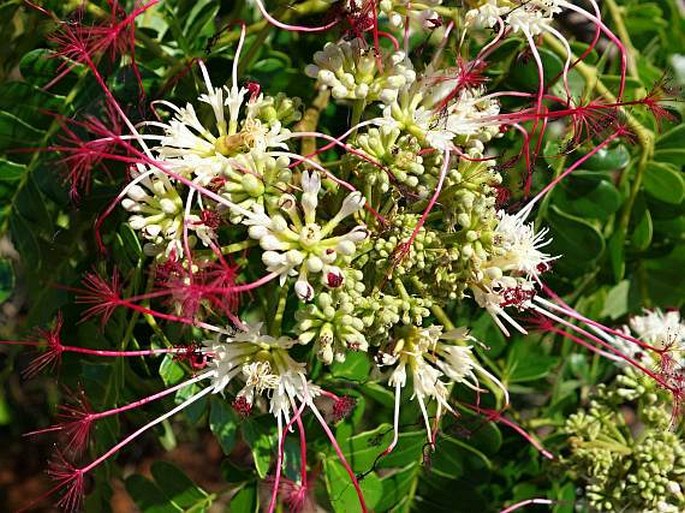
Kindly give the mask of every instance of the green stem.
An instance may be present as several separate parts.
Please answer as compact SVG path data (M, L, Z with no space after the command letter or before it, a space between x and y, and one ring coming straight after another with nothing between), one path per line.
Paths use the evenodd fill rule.
M631 38L624 22L622 12L624 7L619 7L615 0L605 0L605 4L611 16L618 36L625 48L626 52L628 74L633 78L639 79L637 63L636 57L638 53L632 44Z
M222 254L224 255L234 253L256 246L258 243L257 241L250 239L244 241L227 245L220 248Z
M617 443L606 441L592 440L594 441L583 442L582 445L587 448L592 448L607 449L613 452L628 455L632 453L631 449L623 445Z
M250 65L252 61L260 50L261 50L263 45L273 28L272 24L266 24L258 31L255 40L251 42L250 48L244 56L240 60L238 67L238 75L242 76L244 72ZM279 18L280 13L284 12L285 8L281 8L276 11L275 15Z
M631 216L634 205L641 186L645 170L653 152L653 139L651 145L648 147L643 147L637 167L635 175L631 185L630 193L620 217L619 222L619 228L620 232L627 235Z
M401 281L400 279L394 279L392 283L393 283L393 285L396 289L400 296L404 301L408 301L411 299L404 285Z
M218 38L215 45L216 48L220 48L224 46L229 46L239 40L240 36L240 30L234 30L225 33ZM246 27L246 35L250 35L258 32L262 30L269 23L265 20L261 20Z
M351 126L357 125L360 121L366 105L365 99L360 99L354 101L352 105L351 122ZM356 129L350 136L351 140L355 137L356 133Z
M154 316L148 313L143 313L142 315L148 325L153 331L161 340L167 348L173 347L173 345L167 337L165 333L158 324ZM154 283L154 276L152 276L149 281L150 286ZM150 292L147 289L146 292Z
M539 224L546 214L548 209L550 200L552 195L550 190L550 193L546 194L542 199L540 205L538 209L538 213L536 217L536 223ZM553 179L556 179L563 171L565 167L566 161L566 157L564 154L558 161L554 168L554 172Z
M160 327L157 322L155 318L150 314L146 313L142 315L148 325L153 331L162 341L167 348L170 348L174 346Z
M330 99L330 90L320 90L310 106L305 111L301 120L295 125L294 130L298 132L316 132L321 112L328 106ZM316 153L317 147L316 138L312 137L302 137L301 148L302 155L308 156L313 155L313 159L317 159Z
M366 198L367 204L371 205L375 207L373 200L373 184L369 181L365 181L364 194ZM365 212L365 221L368 226L373 222L373 218L371 213L367 209Z
M641 130L636 132L638 136L642 150L636 173L631 186L630 194L620 218L619 223L619 230L624 234L628 233L630 219L637 195L641 186L644 173L648 162L652 157L654 149L654 134L642 125L637 123ZM631 77L639 80L639 76L637 62L636 58L638 53L632 43L629 32L624 22L623 15L623 7L619 7L615 0L606 0L605 4L613 20L616 30L626 49L628 73Z
M127 326L126 330L119 346L119 350L124 350L128 347L130 339L133 337L133 331L142 313L135 311L131 316ZM130 296L134 295L134 290L138 288L140 278L143 273L143 259L139 258L136 267L134 276L127 288L127 295ZM145 283L144 292L146 294L150 292L153 288L155 279L154 275L148 275ZM146 306L150 301L145 301ZM139 347L137 343L136 341L136 347Z
M565 421L559 419L543 418L538 419L529 419L527 424L532 430L536 430L543 427L561 427L565 425Z
M416 465L416 474L413 479L406 497L406 504L410 506L414 500L418 486L420 474L421 474L420 469L421 469L420 465ZM407 508L408 512L411 508Z
M289 288L286 286L282 286L279 291L278 302L276 307L276 311L273 319L273 323L271 327L271 335L275 337L280 336L282 328L282 322L284 315L288 294Z
M455 326L449 318L447 314L442 307L436 304L433 304L430 309L433 314L436 318L448 331L455 329Z

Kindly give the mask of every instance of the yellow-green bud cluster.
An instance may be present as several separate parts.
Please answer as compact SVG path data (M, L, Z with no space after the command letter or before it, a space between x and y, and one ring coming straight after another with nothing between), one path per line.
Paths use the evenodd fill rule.
M310 78L316 78L322 87L330 88L332 96L339 100L364 100L368 102L379 101L386 103L396 100L399 89L415 80L416 75L404 53L400 51L389 53L381 57L383 66L379 66L373 50L368 48L363 40L356 38L350 41L342 40L336 43L328 42L322 50L314 54L314 63L307 66L304 71Z
M353 145L372 159L376 163L371 163L352 153L348 153L342 158L345 168L353 171L356 176L382 193L386 192L391 189L391 184L397 187L403 186L421 197L426 197L432 188L426 185L424 180L425 172L423 164L423 159L419 154L421 147L416 138L410 135L401 135L399 128L383 125L378 128L371 128L368 132L360 134ZM434 188L436 179L432 179Z
M570 416L564 430L569 436L570 456L564 462L572 474L586 482L585 498L592 511L676 512L685 510L685 446L680 428L672 425L671 401L669 395L633 371L628 369L608 387L600 386L588 408Z
M301 109L302 103L301 98L290 98L283 93L279 93L274 96L267 96L256 103L256 117L265 123L271 125L275 122L279 122L283 125L287 125L299 121L302 117Z
M439 200L443 206L445 230L452 233L442 239L449 242L449 261L437 268L436 281L441 295L455 300L463 296L468 281L480 272L482 263L488 260L496 249L493 245L495 239L494 234L497 224L495 193L494 185L500 183L501 179L491 166L484 162L476 162L460 159L458 165L448 176L446 187Z
M397 326L421 326L424 319L430 315L431 300L416 296L399 297L390 293L383 293L376 289L371 294L365 295L362 271L346 270L344 285L338 289L318 293L310 304L302 305L295 315L297 322L295 327L300 343L305 344L315 342L317 356L323 363L330 364L334 360L343 362L348 351L367 351L370 345L377 346L388 340L393 329Z
M233 158L223 171L222 177L225 181L219 191L226 198L247 210L253 209L255 205L259 205L269 212L276 210L279 199L289 188L292 182L292 173L289 167L289 158L282 156L275 158L260 152L255 151L248 154L241 154ZM230 218L232 222L237 223L241 221L243 216L233 210Z
M322 292L316 295L312 303L301 306L295 315L297 322L296 329L300 343L307 344L314 340L318 359L329 365L333 360L344 361L347 351L367 351L368 343L364 334L367 326L364 320L359 317L359 305L366 302L363 293L365 288L362 282L363 276L362 271L348 270L345 274L345 283L340 289Z
M365 320L369 322L368 337L375 346L387 341L392 331L395 326L408 325L422 326L424 318L430 315L431 300L420 296L409 296L401 297L394 295L375 291L368 299Z
M440 197L441 203L445 208L447 229L457 231L461 230L472 231L478 236L469 235L466 240L480 238L483 232L491 233L496 228L496 191L494 187L501 183L501 177L490 163L463 159L459 159L457 166L447 176L444 190ZM471 152L470 158L475 159L482 158L482 154Z
M445 251L438 233L424 226L420 228L412 244L408 247L403 247L410 239L414 230L420 220L420 215L403 213L393 216L390 227L376 239L374 246L375 254L373 260L379 272L384 273L390 273L396 276L404 276L430 269L436 262L439 255Z

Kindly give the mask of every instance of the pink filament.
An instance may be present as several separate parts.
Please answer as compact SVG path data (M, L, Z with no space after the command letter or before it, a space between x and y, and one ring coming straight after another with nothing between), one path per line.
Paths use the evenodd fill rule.
M519 509L528 505L550 505L554 504L554 501L548 499L536 498L531 499L527 499L519 502L500 511L500 513L511 513Z
M263 0L254 0L261 13L269 23L277 27L288 31L297 32L321 32L326 31L335 26L338 22L337 20L329 23L323 26L315 27L307 27L303 26L286 24L272 17L266 9L262 1Z

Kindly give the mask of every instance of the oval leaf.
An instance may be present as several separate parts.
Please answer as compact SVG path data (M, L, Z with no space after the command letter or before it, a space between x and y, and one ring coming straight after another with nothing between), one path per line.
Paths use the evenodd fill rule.
M647 164L644 176L643 185L647 193L654 198L669 204L680 204L685 197L685 183L681 173L675 166L665 163L651 162Z
M575 268L584 268L600 257L604 250L605 244L604 240L599 230L585 220L564 212L553 204L548 211L547 215L553 238L553 242L550 246L550 252L561 256L559 263L560 266Z

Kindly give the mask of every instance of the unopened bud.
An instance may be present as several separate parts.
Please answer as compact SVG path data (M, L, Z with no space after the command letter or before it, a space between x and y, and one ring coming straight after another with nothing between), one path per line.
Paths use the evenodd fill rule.
M295 292L299 299L303 301L309 301L313 298L314 292L313 287L307 281L300 279L295 284Z

